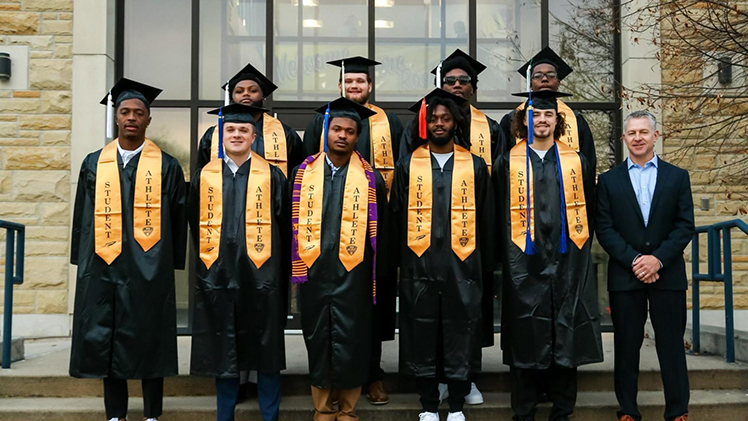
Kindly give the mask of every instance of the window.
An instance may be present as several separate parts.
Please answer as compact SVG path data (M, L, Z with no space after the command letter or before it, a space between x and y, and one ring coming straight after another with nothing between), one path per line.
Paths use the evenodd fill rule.
M178 158L189 176L196 158L197 143L206 128L215 124L215 117L205 113L223 103L222 85L249 61L271 78L280 87L265 103L286 123L302 132L318 105L338 96L339 69L325 64L330 60L353 55L368 56L383 63L375 68L373 101L407 119L413 116L406 108L435 85L431 69L456 48L464 49L488 67L480 76L476 106L498 120L521 101L510 94L525 90L525 80L516 70L545 45L553 47L575 70L563 83L561 89L575 95L567 103L584 114L595 136L599 173L620 160L621 101L616 96L616 80L620 80L620 35L617 30L621 0L188 0L118 0L117 5L117 38L115 76L125 76L164 88L164 93L153 104L153 123L148 135L164 141L164 149ZM180 312L185 311L186 277L180 276L178 282ZM599 271L600 291L605 291L604 271Z

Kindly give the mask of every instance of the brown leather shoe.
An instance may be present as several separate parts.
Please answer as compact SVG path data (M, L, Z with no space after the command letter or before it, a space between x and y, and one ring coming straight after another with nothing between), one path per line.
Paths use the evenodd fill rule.
M367 397L370 404L375 405L384 405L389 403L389 397L384 388L382 381L376 381L369 386L367 393Z
M635 419L629 415L624 415L619 418L619 421L635 421Z
M674 419L673 421L688 421L688 414L684 414Z

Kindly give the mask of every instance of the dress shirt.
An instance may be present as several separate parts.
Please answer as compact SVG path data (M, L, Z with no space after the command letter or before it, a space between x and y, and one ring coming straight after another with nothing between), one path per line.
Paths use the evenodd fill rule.
M632 162L630 158L627 158L628 173L642 214L645 226L647 226L654 192L656 186L658 169L658 159L656 153L651 160L650 160L642 167Z
M144 147L144 143L140 145L137 149L133 150L125 150L121 148L119 142L117 142L117 147L123 164L123 168L125 168L129 161L136 155L141 152Z
M224 156L224 161L232 172L235 175L238 170L240 166L236 163L227 155ZM250 152L247 158L244 162L249 161L251 157L252 153Z
M331 178L335 178L334 177L336 173L340 168L341 167L336 167L333 163L329 158L327 154L325 154L325 158L327 163L331 170Z

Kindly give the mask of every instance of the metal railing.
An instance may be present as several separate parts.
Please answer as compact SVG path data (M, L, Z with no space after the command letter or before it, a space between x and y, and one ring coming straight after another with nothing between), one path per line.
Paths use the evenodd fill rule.
M11 360L11 345L13 285L17 285L22 284L23 280L24 261L25 229L25 225L0 220L0 228L6 229L5 277L4 323L3 330L2 368L6 369L10 368Z
M696 228L692 245L692 303L693 349L696 353L700 352L699 281L720 282L724 283L725 313L725 331L726 349L725 358L728 363L735 363L735 346L733 298L732 258L731 235L731 228L738 228L748 235L748 224L739 219L735 219L707 226L701 226ZM707 233L707 262L708 272L704 274L700 273L699 265L700 261L699 252L699 237L700 233ZM722 241L722 247L720 247L720 233Z

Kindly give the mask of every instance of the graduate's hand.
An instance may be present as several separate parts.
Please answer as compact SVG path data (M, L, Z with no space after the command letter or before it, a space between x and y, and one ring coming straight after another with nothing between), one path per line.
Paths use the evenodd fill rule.
M634 262L632 269L638 279L644 281L644 279L650 278L653 275L657 274L661 267L660 262L657 258L651 255L642 255L637 258Z

